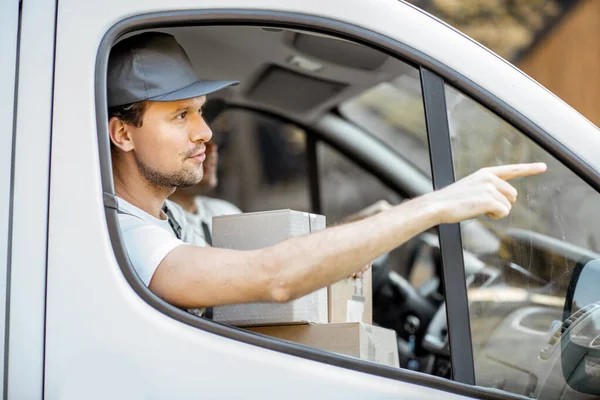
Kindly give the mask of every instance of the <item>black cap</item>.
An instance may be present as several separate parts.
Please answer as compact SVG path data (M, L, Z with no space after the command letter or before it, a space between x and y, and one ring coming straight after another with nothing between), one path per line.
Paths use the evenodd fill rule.
M120 106L145 100L158 101L168 101L181 100L206 95L239 83L238 81L215 81L201 80L198 76L185 52L172 35L156 32L147 32L125 39L118 43L112 48L108 64L107 89L108 107Z

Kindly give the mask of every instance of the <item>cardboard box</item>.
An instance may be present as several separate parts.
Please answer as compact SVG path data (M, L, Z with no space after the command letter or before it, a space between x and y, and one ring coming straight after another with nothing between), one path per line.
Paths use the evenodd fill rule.
M328 287L328 323L362 322L368 324L372 324L372 272L370 268L362 277L357 279L347 278Z
M294 236L299 236L325 229L326 225L326 216L286 209L280 210L236 214L213 217L212 234L213 247L227 248L241 250L252 250L270 246Z
M396 332L388 329L361 323L342 323L338 324L317 324L282 326L259 327L245 328L249 331L262 334L297 343L370 361L384 365L395 367L399 367L399 362Z
M239 304L213 307L213 320L235 326L251 326L341 322L372 322L372 282L370 270L359 279L345 279L333 285L321 289L286 304L266 303ZM277 210L213 217L213 245L217 247L244 250L251 250L270 246L292 237L318 231L325 228L325 216L290 210Z

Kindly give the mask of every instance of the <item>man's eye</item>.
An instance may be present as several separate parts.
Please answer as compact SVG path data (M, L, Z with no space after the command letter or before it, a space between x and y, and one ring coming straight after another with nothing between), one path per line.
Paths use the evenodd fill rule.
M178 114L176 118L179 119L185 119L185 118L187 114L187 112L183 111L185 112L183 112L179 114Z
M204 108L201 108L198 110L198 114L201 115L202 115L204 110L202 109Z

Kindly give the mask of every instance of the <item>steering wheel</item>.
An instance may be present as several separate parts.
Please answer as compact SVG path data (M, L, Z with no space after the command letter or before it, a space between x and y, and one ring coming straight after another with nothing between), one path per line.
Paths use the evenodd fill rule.
M414 335L419 344L426 331L428 325L437 311L437 306L423 296L404 278L395 271L390 271L382 260L379 264L373 263L373 317L378 324L395 330L400 337L407 340Z

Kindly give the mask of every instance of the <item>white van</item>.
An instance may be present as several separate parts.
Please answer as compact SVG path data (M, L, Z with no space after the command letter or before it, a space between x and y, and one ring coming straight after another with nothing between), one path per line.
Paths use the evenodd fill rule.
M600 397L600 282L596 260L600 257L600 217L595 207L600 201L600 133L594 125L506 61L422 11L399 0L239 0L5 0L0 3L0 291L2 399L359 398L413 399L466 398L505 399L591 399ZM239 202L244 210L292 208L325 214L330 221L382 198L394 203L439 188L485 165L544 160L549 168L545 175L515 182L521 194L510 218L496 222L483 217L460 225L443 225L396 249L374 271L374 323L397 332L401 368L393 368L244 331L186 313L154 296L136 276L124 249L116 214L107 128L106 71L109 49L123 36L142 30L171 32L186 49L201 77L237 79L243 83L221 94L235 123L227 133L230 154L222 196ZM281 134L248 127L263 118L291 128ZM250 180L250 168L260 169L260 180ZM254 149L258 165L249 160L247 149Z

